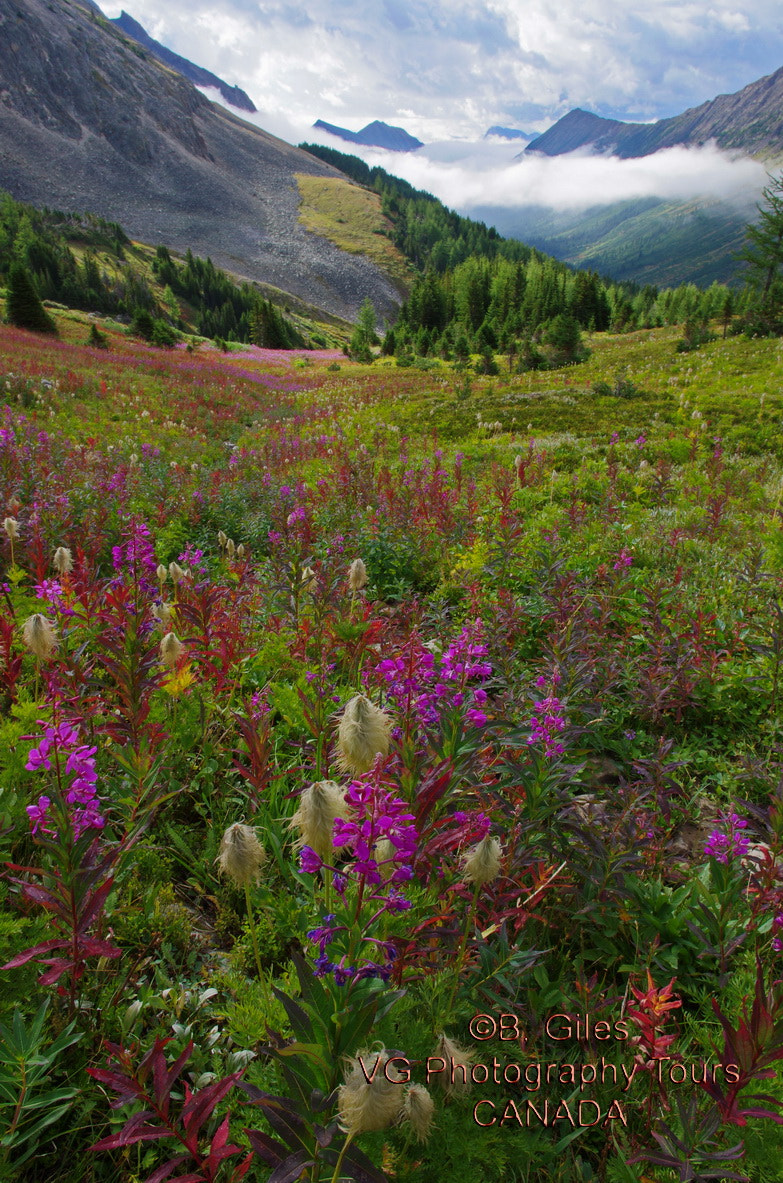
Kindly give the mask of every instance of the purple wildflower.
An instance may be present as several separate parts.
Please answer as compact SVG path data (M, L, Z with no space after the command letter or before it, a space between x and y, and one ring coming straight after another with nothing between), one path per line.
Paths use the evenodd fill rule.
M747 827L747 821L732 813L721 815L720 820L726 828L713 830L705 846L705 854L726 865L732 862L741 860L746 854L750 846L750 840L740 832Z

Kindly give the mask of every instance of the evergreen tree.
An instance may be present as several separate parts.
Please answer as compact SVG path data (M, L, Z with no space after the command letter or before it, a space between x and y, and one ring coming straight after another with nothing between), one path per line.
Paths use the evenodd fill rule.
M352 359L367 363L373 360L372 346L378 343L378 339L375 329L375 312L370 299L366 297L360 309L358 321L349 345L349 354Z
M772 181L762 192L766 207L758 206L760 220L746 228L746 246L740 256L748 265L747 283L753 293L753 300L748 314L746 330L754 335L783 334L783 277L780 272L783 267L783 174Z
M45 310L26 267L19 263L13 263L9 271L6 306L6 317L8 322L18 327L37 332L56 334L56 326L52 318Z

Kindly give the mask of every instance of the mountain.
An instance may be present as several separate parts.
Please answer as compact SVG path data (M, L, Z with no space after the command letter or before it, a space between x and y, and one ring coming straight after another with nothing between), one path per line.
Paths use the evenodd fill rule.
M741 266L735 256L743 245L746 225L755 211L750 205L744 210L711 198L677 201L649 197L612 203L579 211L558 211L536 205L509 209L478 207L472 213L497 228L501 233L516 237L574 267L594 270L612 279L666 287L689 281L705 287L715 281L728 283L738 278Z
M752 83L734 94L722 95L682 114L649 124L629 123L604 118L578 108L571 111L526 147L525 151L559 155L581 148L588 148L625 158L644 156L674 145L701 145L714 140L721 149L741 151L764 161L783 155L783 67L774 73Z
M356 133L318 119L313 127L350 142L366 146L376 146L392 151L406 152L415 150L423 146L422 142L409 134L403 128L392 126L377 120L372 122Z
M234 107L253 113L257 109L245 91L237 86L230 86L211 72L191 62L187 59L173 52L151 37L142 26L123 10L119 18L112 18L112 23L125 34L136 41L162 62L187 78L197 86L216 88L225 100Z
M533 134L525 132L521 130L494 125L488 129L483 138L486 139L492 137L502 138L508 140L521 139L529 141L536 138Z
M332 315L355 321L364 298L370 298L380 319L392 314L401 301L400 287L378 265L304 229L299 220L298 174L327 178L342 176L328 165L253 126L203 96L195 86L109 22L92 5L74 0L16 0L0 7L0 185L18 200L68 211L89 211L124 226L132 238L204 256L234 275L276 288Z

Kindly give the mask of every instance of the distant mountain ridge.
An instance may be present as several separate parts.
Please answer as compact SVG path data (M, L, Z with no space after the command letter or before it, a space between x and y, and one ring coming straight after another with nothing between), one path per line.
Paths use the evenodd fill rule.
M529 144L525 151L555 156L586 148L624 158L637 158L677 145L698 146L713 140L723 150L738 150L762 160L783 156L783 67L732 94L722 95L673 117L646 124L626 122L604 118L579 108L570 111L544 133Z
M231 86L209 71L170 50L151 37L139 23L123 10L119 18L112 18L112 24L143 46L161 61L187 78L197 86L216 88L231 106L253 113L257 109L245 91L236 85Z
M357 133L319 119L313 125L314 129L319 129L344 140L365 146L379 147L392 151L413 151L423 146L423 142L412 136L404 129L376 120L367 125Z
M536 138L534 133L528 133L519 129L503 127L504 126L493 125L484 134L484 139L494 136L508 140L518 139L529 140Z

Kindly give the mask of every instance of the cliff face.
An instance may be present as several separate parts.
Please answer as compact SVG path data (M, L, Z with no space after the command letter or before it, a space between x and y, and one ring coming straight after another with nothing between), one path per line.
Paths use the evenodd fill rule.
M527 151L558 155L585 147L626 158L643 156L674 145L702 145L713 139L721 148L739 150L761 159L779 157L783 152L783 68L730 95L722 95L682 114L650 124L640 124L609 120L579 109L570 112L529 145Z
M336 177L337 172L313 157L248 124L204 98L192 84L119 31L87 2L75 0L14 0L0 11L0 185L19 200L66 210L87 210L120 222L133 237L206 256L240 276L273 285L335 315L354 319L364 298L369 297L382 317L400 302L385 274L363 257L350 255L299 226L296 172Z

